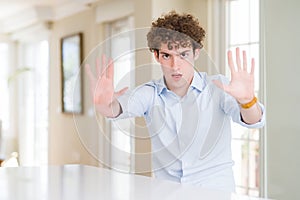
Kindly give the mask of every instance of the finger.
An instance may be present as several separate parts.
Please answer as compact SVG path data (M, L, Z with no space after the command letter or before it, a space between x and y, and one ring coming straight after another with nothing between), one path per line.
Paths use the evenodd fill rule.
M107 74L107 78L111 79L113 82L114 74L114 64L112 59L110 58L108 63Z
M115 92L115 96L116 98L124 94L128 89L128 87L126 87L117 92Z
M91 71L89 64L86 64L85 66L85 70L88 76L90 84L90 92L94 100L94 91L96 82L95 84L95 78L92 72Z
M102 57L102 61L101 72L101 76L107 75L104 73L106 73L107 65L107 60L106 55L103 54Z
M236 58L237 70L240 71L241 69L241 64L240 55L240 51L238 47L236 49Z
M103 75L104 69L103 65L104 67L103 63L101 64L100 58L97 58L96 61L97 75L97 77L101 78ZM103 62L103 58L102 56L102 60Z
M247 71L247 58L246 53L247 52L243 51L243 70L246 71Z
M250 74L253 75L254 74L255 66L255 61L253 57L251 60L251 69Z
M235 71L234 65L232 57L232 52L230 49L227 54L228 60L228 64L230 68L231 72L232 73L236 72Z

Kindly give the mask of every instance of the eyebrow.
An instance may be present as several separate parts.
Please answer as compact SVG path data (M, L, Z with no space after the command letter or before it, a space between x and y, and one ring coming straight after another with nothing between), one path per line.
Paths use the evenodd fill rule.
M164 54L173 55L170 53L168 53L160 50L159 52L162 54ZM192 50L186 50L178 53L178 54L187 53L185 52L190 52Z

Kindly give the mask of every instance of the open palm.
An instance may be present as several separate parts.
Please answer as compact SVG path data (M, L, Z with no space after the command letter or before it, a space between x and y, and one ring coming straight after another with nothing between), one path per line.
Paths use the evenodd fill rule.
M114 92L114 65L112 59L107 60L106 56L104 54L102 57L102 66L98 58L96 62L97 76L95 77L92 73L90 67L88 64L85 67L89 78L90 84L90 90L92 95L93 101L98 112L99 112L105 116L113 116L114 114L112 108L112 103L117 100L116 99L116 98L124 93L127 89L128 88L124 88L118 92Z
M246 52L244 50L243 53L243 62L241 62L240 56L240 52L239 48L236 48L236 67L235 67L232 56L232 52L228 50L228 64L231 71L231 80L229 84L227 85L222 84L220 81L214 81L215 84L229 94L235 98L238 102L243 104L248 102L251 101L254 96L254 68L255 66L254 59L251 60L251 68L250 72L248 72Z

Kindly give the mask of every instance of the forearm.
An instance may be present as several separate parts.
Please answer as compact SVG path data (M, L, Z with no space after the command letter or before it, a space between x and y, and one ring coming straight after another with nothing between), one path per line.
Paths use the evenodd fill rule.
M249 108L246 109L241 107L240 109L241 115L242 118L245 123L250 124L254 124L260 121L262 117L262 112L261 108L258 103L255 103L254 105Z

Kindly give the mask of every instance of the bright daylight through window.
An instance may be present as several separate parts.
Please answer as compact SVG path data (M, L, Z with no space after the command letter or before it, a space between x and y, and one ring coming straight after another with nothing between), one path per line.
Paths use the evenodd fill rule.
M233 50L237 47L247 52L248 64L251 58L255 58L255 93L259 98L259 90L260 86L259 79L259 46L260 42L259 33L259 0L226 0L226 13L227 49ZM260 196L260 191L261 176L260 171L261 165L260 161L261 153L260 149L262 148L260 140L260 130L256 129L246 129L232 123L232 132L233 136L232 145L233 158L235 162L234 171L236 184L237 188L236 189L237 193L253 196Z

